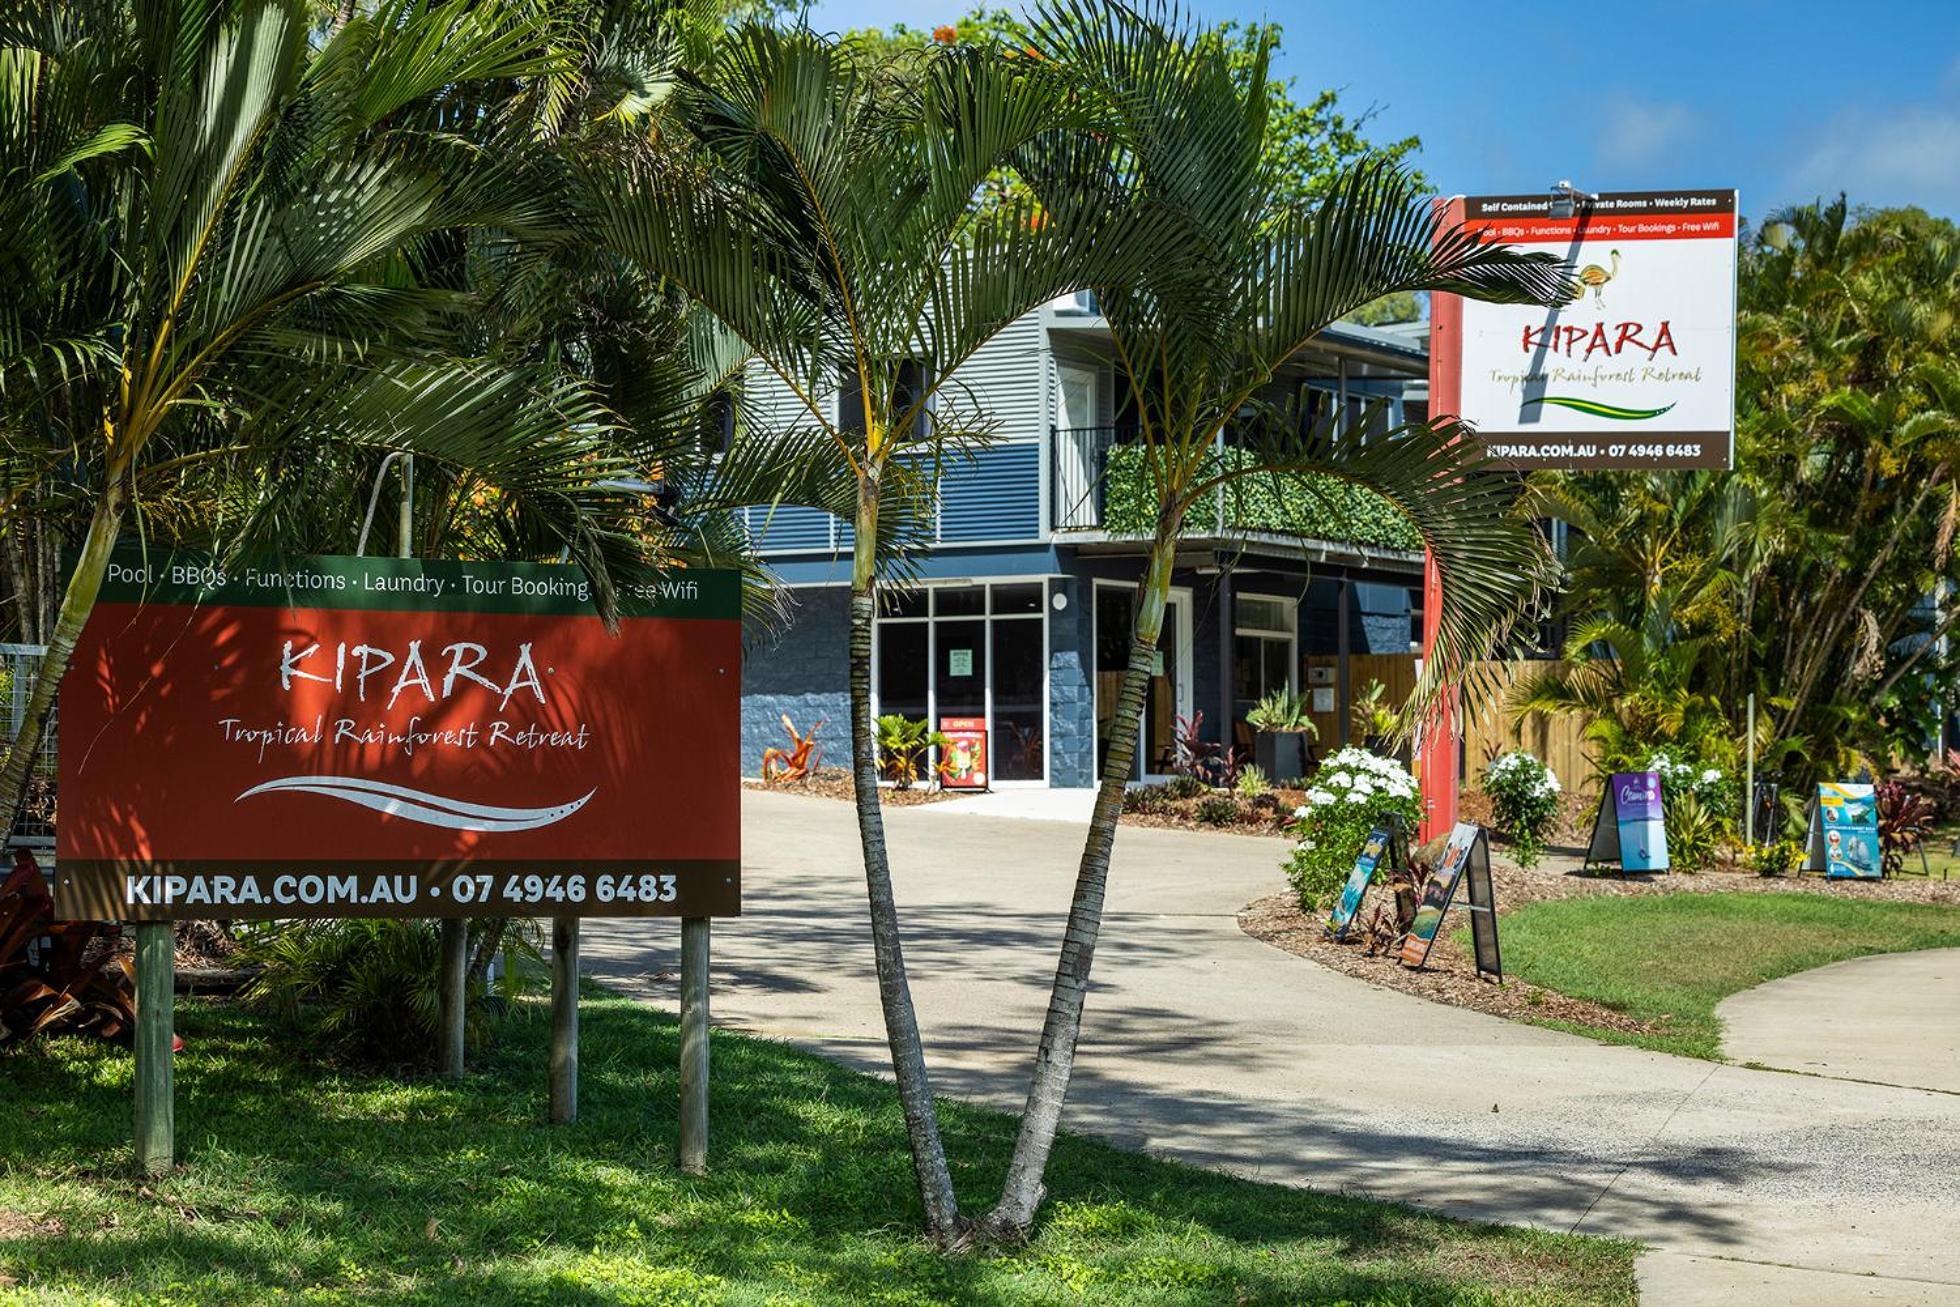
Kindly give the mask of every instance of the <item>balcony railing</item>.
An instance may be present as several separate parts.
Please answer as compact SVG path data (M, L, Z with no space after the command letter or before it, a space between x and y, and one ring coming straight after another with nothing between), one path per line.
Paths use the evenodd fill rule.
M1310 474L1284 478L1256 475L1227 484L1215 498L1210 522L1191 521L1195 531L1257 531L1413 551L1422 548L1419 536L1405 518L1371 492L1335 478ZM1147 536L1154 526L1157 500L1149 479L1144 450L1133 427L1051 428L1051 523L1056 532L1095 531L1118 536ZM1227 462L1252 455L1230 445L1220 453Z

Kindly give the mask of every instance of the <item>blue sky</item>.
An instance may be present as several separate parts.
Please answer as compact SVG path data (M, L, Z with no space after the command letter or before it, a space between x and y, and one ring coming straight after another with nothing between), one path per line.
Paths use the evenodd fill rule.
M1960 0L1783 0L1653 0L1649 4L1447 4L1413 0L1277 0L1265 9L1199 0L1195 9L1209 18L1271 19L1286 29L1280 68L1305 93L1335 85L1350 109L1378 105L1375 139L1421 136L1420 167L1447 193L1535 192L1566 176L1588 191L1735 186L1752 221L1780 205L1847 190L1855 204L1913 204L1960 219ZM901 21L917 29L953 19L972 5L935 0L822 0L809 10L814 25L835 30Z

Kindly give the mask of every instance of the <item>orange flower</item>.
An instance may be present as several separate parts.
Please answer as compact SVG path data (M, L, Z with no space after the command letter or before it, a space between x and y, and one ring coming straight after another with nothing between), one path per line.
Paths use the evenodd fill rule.
M954 26L941 24L932 30L932 39L939 44L949 46L957 43L958 33Z

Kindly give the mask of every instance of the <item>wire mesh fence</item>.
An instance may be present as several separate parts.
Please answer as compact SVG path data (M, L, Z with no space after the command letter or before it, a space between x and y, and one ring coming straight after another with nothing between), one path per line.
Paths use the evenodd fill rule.
M7 846L52 847L54 840L54 817L57 774L57 712L51 714L30 773L26 803L21 817L6 842ZM0 755L10 752L23 727L40 664L45 651L44 646L0 643Z

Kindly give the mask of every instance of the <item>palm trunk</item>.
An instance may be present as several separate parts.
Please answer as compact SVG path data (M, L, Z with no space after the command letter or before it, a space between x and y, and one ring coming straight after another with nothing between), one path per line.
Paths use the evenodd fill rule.
M936 1115L931 1085L905 967L878 790L877 744L871 721L870 675L875 614L875 555L879 508L879 466L868 460L860 485L855 525L849 644L852 750L855 797L868 892L872 938L885 1026L929 1238L942 1249L957 1246L965 1237Z
M1129 659L1110 727L1110 747L1085 843L1055 978L1032 1073L1030 1089L1001 1198L983 1224L989 1236L1006 1242L1024 1239L1045 1194L1045 1171L1058 1129L1072 1073L1095 949L1098 941L1112 853L1124 793L1136 754L1145 698L1168 599L1177 532L1174 522L1160 526L1145 575L1139 582Z
M48 719L78 638L95 604L118 534L125 507L125 488L120 474L111 472L107 486L97 502L83 546L51 630L45 631L46 647L26 709L25 719L0 770L0 843L15 829L23 809L34 760L39 753Z

